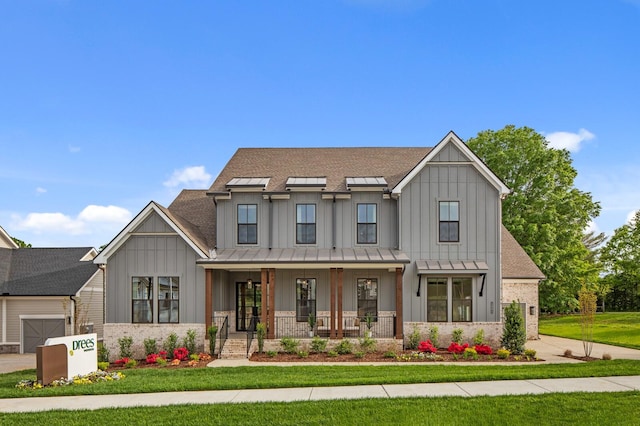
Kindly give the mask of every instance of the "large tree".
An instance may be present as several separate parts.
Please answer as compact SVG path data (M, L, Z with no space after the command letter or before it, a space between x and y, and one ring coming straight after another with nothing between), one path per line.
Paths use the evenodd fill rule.
M608 299L608 307L614 310L640 310L640 209L631 221L617 229L602 250L600 257L604 265L606 273L602 281L611 288L611 293Z
M592 286L597 280L597 268L589 259L589 252L582 241L584 231L591 220L599 214L600 208L599 203L593 201L590 194L577 189L573 184L577 174L567 150L550 148L545 137L530 128L510 125L498 131L485 130L467 142L469 146L513 192L503 201L503 223L548 278L540 285L540 304L542 309L555 312L577 309L577 293L583 285Z

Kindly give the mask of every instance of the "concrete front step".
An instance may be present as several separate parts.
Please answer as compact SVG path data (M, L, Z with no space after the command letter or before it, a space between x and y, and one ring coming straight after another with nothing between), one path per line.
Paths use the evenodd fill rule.
M246 348L247 346L246 339L230 339L226 341L220 356L221 359L243 359L247 357Z

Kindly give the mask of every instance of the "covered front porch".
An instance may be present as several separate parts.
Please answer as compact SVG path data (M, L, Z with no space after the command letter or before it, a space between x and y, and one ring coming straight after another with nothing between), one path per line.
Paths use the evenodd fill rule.
M266 324L267 339L322 337L332 339L341 339L346 337L403 338L402 296L403 270L408 260L401 252L378 249L326 250L313 249L275 250L242 249L221 251L215 258L198 261L205 270L205 311L207 326L226 317L228 329L232 332L253 332L257 323Z

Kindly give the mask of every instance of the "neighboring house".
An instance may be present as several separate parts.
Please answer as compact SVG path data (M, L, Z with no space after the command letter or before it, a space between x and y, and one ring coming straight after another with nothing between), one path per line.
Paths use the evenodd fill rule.
M184 190L167 209L151 201L93 261L107 267L105 342L114 350L118 336L134 334L140 346L144 337L163 339L172 331L182 336L189 328L197 330L202 343L206 327L213 322L235 333L254 329L254 319L267 324L267 339L308 336L308 317L315 319L314 334L336 339L364 336L368 316L373 337L402 344L416 328L425 336L431 326L437 325L445 341L455 328L463 328L466 340L483 328L488 340L496 345L502 333L502 305L517 299L523 304L530 338L537 338L537 285L544 276L501 224L501 200L510 193L508 187L452 132L433 148L240 148L228 162L209 190ZM508 278L509 292L503 290L503 278Z
M18 248L8 236L4 230L0 227L0 353L35 353L37 345L43 345L47 338L95 331L102 338L103 310L103 270L92 262L97 253L95 249L89 247L79 248Z

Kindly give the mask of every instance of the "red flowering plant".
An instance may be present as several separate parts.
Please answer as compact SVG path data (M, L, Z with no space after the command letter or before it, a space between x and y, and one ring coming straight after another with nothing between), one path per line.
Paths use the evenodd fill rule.
M459 354L463 353L465 349L469 347L468 342L462 345L458 344L460 343L452 342L447 349L449 353Z
M418 350L421 352L425 352L436 353L438 349L434 346L430 340L425 340L427 341L421 341L418 346Z
M180 361L184 361L189 359L189 354L188 350L184 347L182 347L174 349L173 358L178 360Z
M160 358L162 357L158 354L152 353L146 356L146 363L149 364L153 364L157 363L158 358Z
M128 357L124 357L120 359L119 359L114 362L114 364L119 365L123 365L127 364L130 360Z
M168 358L167 357L167 352L166 350L162 350L159 352L159 356L164 359Z
M478 354L486 355L490 355L493 353L491 347L487 345L479 344L474 346L475 349Z

